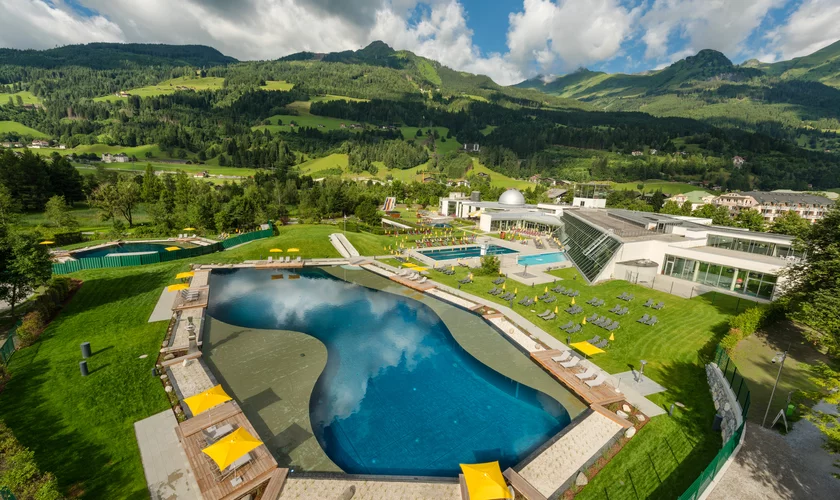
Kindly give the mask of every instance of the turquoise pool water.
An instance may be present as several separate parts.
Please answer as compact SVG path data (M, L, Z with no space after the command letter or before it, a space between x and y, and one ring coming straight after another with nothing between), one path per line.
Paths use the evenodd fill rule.
M211 292L208 312L214 319L245 328L296 331L315 337L326 345L328 359L310 398L309 415L315 437L329 458L346 473L457 477L460 463L500 460L503 469L517 463L570 422L568 411L552 397L505 377L473 358L456 342L442 320L428 306L410 298L342 281L316 267L300 270L300 279L270 279L274 273L255 269L215 270L210 278ZM285 367L263 366L255 357L252 370L256 374Z
M166 248L172 246L180 246L169 243L125 243L91 250L75 251L72 255L77 258L81 258L104 257L108 255L115 254L147 252L154 252L161 253L166 252Z
M418 252L435 260L451 260L465 258L477 257L481 256L481 250L479 245L455 249L447 249L427 250L420 251ZM503 247L495 245L488 245L487 252L488 255L498 255L516 253L516 251Z
M563 262L568 260L563 252L554 252L552 253L540 254L521 256L517 260L520 265L534 265L554 263Z

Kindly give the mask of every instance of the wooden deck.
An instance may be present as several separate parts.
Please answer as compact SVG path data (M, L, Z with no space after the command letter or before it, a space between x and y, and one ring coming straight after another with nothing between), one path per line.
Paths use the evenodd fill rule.
M188 301L183 298L180 292L177 293L173 306L173 311L194 308L206 308L208 303L209 295L209 286L204 286L200 287L190 287L189 290L193 291L198 290L199 294L197 300Z
M263 483L271 480L279 469L275 460L264 445L250 451L253 458L251 462L223 479L219 478L219 472L216 464L206 455L201 450L207 446L204 436L200 431L211 425L221 425L230 424L235 428L243 428L257 438L258 434L235 402L229 401L182 423L176 429L176 433L185 451L203 499L208 500L232 500L247 493ZM242 482L232 483L235 477L239 478Z
M402 285L417 291L424 292L431 289L435 288L435 285L428 281L421 284L395 275L391 275L390 279Z
M504 471L503 475L509 483L517 492L528 500L546 500L546 497L540 493L537 489L510 467Z
M590 387L574 375L581 370L577 367L567 369L554 362L551 358L559 355L563 352L559 350L548 350L546 351L538 351L530 353L532 358L566 387L572 391L589 404L594 404L607 405L611 403L624 400L624 396L620 393L616 392L613 386L605 382L601 385L596 387Z
M275 261L271 262L265 261L258 261L255 265L256 268L261 269L300 269L304 267L304 262L302 261L298 262L294 261L290 262L283 262Z
M261 498L263 500L278 500L281 494L283 486L285 483L289 470L288 468L278 468L273 472Z

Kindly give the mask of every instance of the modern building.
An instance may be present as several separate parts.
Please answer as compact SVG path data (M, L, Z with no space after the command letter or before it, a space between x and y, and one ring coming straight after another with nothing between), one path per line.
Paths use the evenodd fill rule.
M822 218L834 202L826 197L805 192L775 191L767 192L757 191L727 193L717 197L711 202L717 206L726 206L732 215L737 215L741 210L750 209L756 210L762 214L766 223L772 223L779 216L788 211L793 211L797 213L804 219L812 223Z
M590 283L613 279L622 279L634 282L650 282L658 275L665 275L687 283L768 300L777 297L783 267L803 256L793 247L793 237L713 226L711 220L615 209L571 209L564 210L561 216L560 238L565 247L566 254Z
M489 232L506 231L512 229L530 229L553 234L561 225L560 216L563 210L563 206L547 204L527 204L524 195L516 189L509 189L501 195L498 201L481 201L478 191L468 196L462 193L454 192L439 201L439 215L463 218L479 218L479 229Z

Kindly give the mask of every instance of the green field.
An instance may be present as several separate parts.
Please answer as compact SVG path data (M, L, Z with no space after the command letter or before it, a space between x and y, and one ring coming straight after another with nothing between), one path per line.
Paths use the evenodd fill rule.
M342 100L350 102L369 102L369 99L356 98L345 96L326 94L327 95L311 96L310 99L311 102L326 102L338 100Z
M206 77L202 78L180 77L164 81L154 85L126 90L129 94L141 97L150 97L160 95L172 94L179 90L178 86L185 87L194 90L217 90L223 87L224 78L218 77ZM112 94L95 98L94 101L107 101L114 102L124 98Z
M15 121L0 121L0 134L14 133L24 136L30 136L36 138L44 138L48 137L46 134Z
M141 159L136 162L103 164L105 163L85 164L74 164L82 173L95 170L98 165L102 165L106 170L141 173L145 171L147 165L151 165L155 171L175 172L180 170L192 174L206 171L212 175L218 175L244 177L251 177L256 174L256 169L229 167L222 167L210 165L165 163L150 161L145 161Z
M260 87L260 88L264 90L283 91L287 91L291 90L294 86L293 84L280 80L282 81L266 81L266 84Z
M641 181L621 183L614 183L610 186L615 190L638 190L638 184L644 184L643 190L647 192L652 192L661 189L664 194L670 195L681 194L693 191L709 191L699 186L686 183L674 182L658 180Z
M21 91L9 94L7 93L0 93L0 106L7 106L9 97L13 99L15 107L17 104L17 96L20 96L24 105L29 104L41 104L41 100L35 95L28 91Z
M280 132L289 132L293 130L289 123L295 122L298 127L306 127L315 128L324 131L342 130L341 124L345 125L346 130L351 131L361 131L361 129L351 129L350 125L355 122L335 118L312 115L307 113L296 116L283 114L279 115L274 115L266 119L271 125L259 125L252 128L254 130L268 130L273 133ZM282 125L278 125L278 120L282 121Z

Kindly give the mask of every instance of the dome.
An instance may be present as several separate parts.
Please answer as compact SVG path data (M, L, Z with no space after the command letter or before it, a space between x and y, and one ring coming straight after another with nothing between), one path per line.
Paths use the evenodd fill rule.
M519 206L524 205L526 202L524 195L519 191L515 189L509 189L503 193L500 197L498 201L499 203L504 205Z

